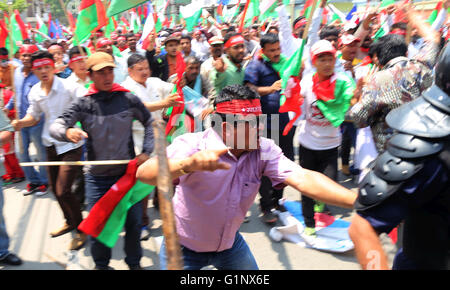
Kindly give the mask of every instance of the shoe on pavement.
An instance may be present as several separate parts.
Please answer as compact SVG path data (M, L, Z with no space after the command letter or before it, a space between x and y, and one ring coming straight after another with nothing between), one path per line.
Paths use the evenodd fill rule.
M39 185L37 184L30 183L28 184L27 184L26 188L26 192L23 193L24 196L30 195L34 193L38 190Z
M147 240L149 239L151 234L150 235L150 231L147 226L143 226L145 227L142 227L140 240L143 241L143 240Z
M0 264L5 264L15 266L21 265L22 264L22 260L16 255L12 253L9 253L4 256L5 257L0 258Z
M35 192L36 197L37 196L41 196L44 195L48 193L48 186L46 185L40 185Z
M278 219L278 217L271 211L263 211L263 215L262 218L263 222L267 224L271 224L275 223Z
M11 181L13 184L18 183L25 181L25 177L15 177L14 179L13 177Z
M94 269L95 270L116 270L110 266L100 266L96 265Z
M315 244L317 236L316 231L314 227L305 227L303 233L302 231L301 236L305 242L309 245L313 246Z
M350 174L350 172L349 165L342 165L341 171L344 175L349 176Z
M50 236L53 238L63 235L70 232L76 228L72 226L65 223L62 228L61 228L50 233Z
M87 235L83 233L77 233L73 239L72 240L70 245L69 250L76 251L82 248L85 244L87 239Z
M130 266L129 264L128 268L129 266L129 270L143 270L145 269L140 266L141 265L136 265Z

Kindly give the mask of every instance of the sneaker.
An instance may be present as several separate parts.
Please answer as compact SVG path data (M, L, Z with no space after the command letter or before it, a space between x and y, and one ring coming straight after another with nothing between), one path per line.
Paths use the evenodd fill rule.
M140 266L141 265L136 265L130 266L129 264L128 268L129 266L129 270L143 270L145 269Z
M314 227L305 227L304 232L305 235L312 236L316 236L316 231Z
M38 190L39 186L39 185L31 183L27 184L26 188L26 192L23 193L24 196L30 195L34 193Z
M36 197L37 196L41 196L44 195L48 193L48 186L46 185L40 185L35 192Z
M278 219L278 217L271 211L263 211L263 214L262 219L264 223L269 224L275 223Z
M140 240L143 241L143 240L147 240L149 239L151 234L150 235L150 231L147 226L143 226L145 227L142 227Z
M317 237L315 228L311 227L305 227L304 231L301 234L301 236L307 245L313 246L315 244L316 240Z

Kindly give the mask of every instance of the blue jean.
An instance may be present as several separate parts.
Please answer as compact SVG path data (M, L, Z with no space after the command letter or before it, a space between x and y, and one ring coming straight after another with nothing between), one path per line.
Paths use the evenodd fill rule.
M220 270L259 270L255 259L247 244L239 232L236 232L235 241L230 249L219 252L195 252L181 245L184 266L184 270L199 270L204 267L211 265ZM167 259L166 254L165 241L163 240L160 251L160 269L167 270Z
M128 212L125 224L125 230L126 232L124 242L125 261L130 267L139 265L142 254L142 250L140 241L142 216L142 204L140 201L130 208ZM102 176L94 176L86 173L85 178L85 190L88 209L89 211L95 204L122 176L110 176L106 177ZM96 238L89 237L91 254L97 267L107 267L111 258L111 249L100 242Z
M45 147L42 142L42 134L44 123L42 119L36 126L21 129L21 136L23 149L23 153L19 153L19 157L21 162L32 162L29 153L29 147L32 141L36 149L39 161L46 161L47 159L46 151ZM45 184L46 186L48 183L47 173L45 166L39 166L39 172L35 170L33 166L22 167L25 174L26 179L31 183L39 185Z
M6 228L5 220L3 214L4 199L3 194L2 185L0 182L0 258L1 258L10 252L8 251L9 245L9 238L7 233Z

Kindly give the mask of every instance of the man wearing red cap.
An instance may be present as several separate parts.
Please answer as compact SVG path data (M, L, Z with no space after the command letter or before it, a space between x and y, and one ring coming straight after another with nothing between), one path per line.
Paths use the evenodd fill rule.
M96 44L96 51L99 52L104 52L110 54L114 59L116 66L114 69L114 82L119 84L126 80L125 79L127 74L127 72L126 59L122 57L114 55L113 46L113 44L111 40L107 38L99 38Z
M304 98L303 104L305 119L305 125L300 127L299 137L300 149L299 147L300 165L301 167L320 172L335 180L337 179L337 172L338 148L341 144L341 133L339 127L342 123L346 112L350 106L350 102L356 85L352 78L341 72L335 72L336 50L328 40L320 40L311 47L311 61L317 72L304 75L300 83L301 94ZM305 220L306 227L305 232L313 241L315 237L314 211L324 212L324 204L317 203L307 196L302 196L302 210Z
M232 85L224 88L215 99L216 114L212 115L216 125L202 132L178 136L167 149L171 177L176 185L173 203L177 231L181 245L185 270L198 270L211 264L220 270L256 270L258 267L251 251L239 231L240 227L258 192L263 175L268 177L274 186L280 188L289 185L309 196L344 207L352 207L356 194L334 182L322 174L302 168L284 156L280 148L271 140L260 136L261 104L257 93L244 85ZM157 158L152 158L138 168L137 177L144 182L155 185L158 173ZM160 267L166 269L166 250L163 242L160 252Z
M19 118L23 118L26 114L29 104L28 95L31 89L39 80L37 76L32 71L31 55L39 50L36 45L25 44L19 49L20 59L23 64L21 68L15 70L14 82L17 102L16 106L19 111ZM47 159L45 148L43 145L41 136L42 134L44 123L44 118L41 118L40 122L34 126L21 129L20 134L22 141L22 147L20 151L19 158L21 162L30 162L32 161L29 154L29 147L32 142L37 151L38 159L40 161L46 161ZM47 177L46 168L41 166L37 172L33 167L24 167L25 176L29 183L26 188L24 195L34 194L41 195L47 193L48 180ZM14 98L11 98L5 108L8 110L14 109Z

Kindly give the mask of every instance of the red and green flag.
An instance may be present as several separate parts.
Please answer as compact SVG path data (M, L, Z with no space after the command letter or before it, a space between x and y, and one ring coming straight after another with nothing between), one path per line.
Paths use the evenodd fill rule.
M133 8L142 4L148 1L149 0L143 0L145 1L139 0L112 0L109 7L107 11L107 16L109 17L114 16L118 14Z
M426 22L430 24L430 25L433 24L442 8L443 8L443 1L439 1L436 6L429 16ZM450 12L450 8L447 8L448 12Z
M122 230L126 220L128 210L134 205L139 202L153 191L154 186L142 183L136 179L137 165L137 160L133 159L128 165L126 172L106 193L94 206L90 211L88 216L83 220L78 229L86 234L95 238L108 247L112 248L116 243Z
M300 46L296 51L286 62L281 70L280 77L282 81L282 87L280 101L280 106L279 113L291 112L295 112L295 116L286 126L283 131L283 135L287 135L292 128L296 120L300 117L301 113L301 106L303 102L303 98L301 98L300 91L301 91L300 86L302 58L306 41L302 39L302 42Z
M110 16L108 23L105 28L105 37L110 38L112 32L116 31L118 25L116 20L114 16L112 16L111 18Z
M22 20L18 11L16 10L15 10L13 15L10 15L10 17L7 17L5 12L5 22L7 26L9 31L9 35L5 41L5 46L9 49L10 47L10 43L12 37L13 40L13 44L12 42L13 49L13 53L19 49L18 45L17 44L18 41L22 42L24 38L28 38L28 36L25 25Z
M302 15L307 19L308 19L312 11L313 6L314 2L314 0L307 0L300 14Z
M387 21L388 17L386 9L386 7L390 5L395 4L395 0L383 0L381 3L380 8L384 8L380 13L380 21L381 25L379 29L372 37L375 40L380 38L389 33L389 26Z
M317 100L317 106L328 121L335 127L339 127L345 119L345 115L350 106L350 100L352 99L356 84L353 79L342 73L336 73L330 78L324 81L320 81L317 72L312 78L312 90L316 96Z
M257 21L260 14L259 5L259 0L247 0L251 2L250 3L248 7L247 13L245 15L244 20L244 24L246 28Z
M92 33L96 32L99 29L107 25L108 21L103 4L101 0L82 0L80 7L79 13L77 19L77 25L75 31L74 45L77 45L83 43L88 40Z
M186 115L184 103L184 97L181 85L180 86L186 66L184 59L181 52L177 52L176 61L176 67L177 81L172 93L177 93L181 97L177 100L183 103L178 106L171 107L167 110L166 115L169 116L169 120L168 120L165 133L167 139L169 143L172 143L173 139L178 136L187 132L185 120L188 116Z

